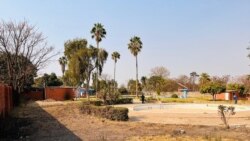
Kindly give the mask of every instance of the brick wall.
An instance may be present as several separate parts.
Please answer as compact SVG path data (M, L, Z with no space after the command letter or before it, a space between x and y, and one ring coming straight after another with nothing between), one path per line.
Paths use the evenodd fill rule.
M52 99L60 101L67 100L72 100L75 96L74 88L68 87L46 87L45 90L45 95L46 99Z
M26 99L31 100L35 100L33 101L40 100L44 100L44 94L43 90L39 90L35 91L30 91L25 93L24 95Z
M216 97L217 100L226 100L226 93L219 93L221 94L217 94ZM233 93L232 92L228 92L227 91L229 100L233 100ZM239 101L240 100L244 100L247 98L241 97L240 97L238 92L234 92L237 96Z
M0 84L0 117L3 118L7 115L9 114L9 113L13 108L12 95L12 91L11 87L3 84Z

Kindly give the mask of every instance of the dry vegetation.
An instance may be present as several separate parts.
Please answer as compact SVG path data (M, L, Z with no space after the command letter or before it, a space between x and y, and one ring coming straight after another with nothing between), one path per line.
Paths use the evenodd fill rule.
M246 140L250 139L250 129L245 127L232 128L228 130L220 126L183 125L167 124L148 123L128 121L129 122L121 122L105 120L106 119L97 118L81 114L79 108L79 103L71 102L67 102L63 104L59 102L52 102L55 104L51 104L51 102L38 102L36 103L31 103L26 106L20 108L15 110L13 116L24 119L29 119L30 123L22 126L20 129L22 129L22 134L17 138L21 138L29 140L84 140L88 141L121 140L135 141L144 140L160 141L177 140L224 140L225 138L233 140ZM179 130L183 130L186 132L180 135Z

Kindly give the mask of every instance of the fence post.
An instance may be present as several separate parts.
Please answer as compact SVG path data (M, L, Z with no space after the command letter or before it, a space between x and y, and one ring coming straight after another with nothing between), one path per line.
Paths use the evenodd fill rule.
M3 111L4 108L3 106L4 104L3 103L4 99L3 95L4 93L3 92L2 85L0 85L0 118L3 118L4 114L3 116L4 112Z
M10 112L13 108L12 95L12 87L2 84L0 84L0 118L5 118Z

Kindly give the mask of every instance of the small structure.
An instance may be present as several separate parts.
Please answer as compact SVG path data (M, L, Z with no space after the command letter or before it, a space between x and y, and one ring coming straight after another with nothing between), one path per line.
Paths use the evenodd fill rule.
M240 95L238 91L234 90L228 90L224 93L216 94L216 99L219 100L233 100L233 95L236 94L239 99L240 97Z
M183 98L187 98L188 97L188 93L189 91L188 87L187 87L184 85L180 83L176 83L179 85L178 92L182 92L182 95L179 97Z
M85 88L79 88L77 89L78 91L78 95L77 93L78 97L86 97L87 92ZM88 91L89 95L94 95L95 94L95 90L90 88Z
M181 89L179 90L183 93L182 94L181 98L187 98L188 96L188 91L190 90L186 89Z

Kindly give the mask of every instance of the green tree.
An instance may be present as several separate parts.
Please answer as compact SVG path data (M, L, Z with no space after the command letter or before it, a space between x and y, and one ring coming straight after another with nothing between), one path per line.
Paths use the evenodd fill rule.
M65 42L64 47L64 54L67 59L68 63L68 70L66 70L63 79L66 85L71 86L75 86L79 85L86 79L85 76L84 74L83 76L83 71L85 68L84 64L86 63L82 61L84 59L79 59L84 51L88 50L87 49L87 40L83 39L72 39L74 40L69 40ZM79 53L80 51L81 53Z
M67 60L65 56L61 57L59 59L59 64L60 64L63 76L64 76L65 69L67 62Z
M220 83L216 82L211 82L207 83L201 86L200 91L200 93L208 93L212 95L214 101L215 99L216 101L216 94L218 94L224 92L225 92L226 88L226 86Z
M84 70L86 78L87 78L87 83L86 87L87 86L86 90L90 89L89 88L90 79L92 71L97 67L99 68L99 73L103 72L102 71L103 66L105 62L106 61L108 56L108 52L106 50L102 49L100 50L102 51L99 51L100 49L92 47L90 47L88 51L88 55L86 54L87 57L85 57L86 66L84 67L88 68ZM98 57L99 55L99 60L97 63L96 61ZM96 92L98 89L98 87L96 87Z
M133 79L129 80L128 84L127 85L127 86L129 93L133 95L136 94L136 90L141 91L142 89L141 85L138 81L137 83L136 80L131 80Z
M80 39L76 38L78 39L69 40L64 43L64 54L66 58L69 61L74 55L75 57L75 54L79 49L86 48L88 44L87 40L85 39Z
M20 89L19 91L21 92L23 88L27 89L31 87L31 86L34 82L34 77L36 77L37 73L37 69L35 67L31 62L32 61L26 60L23 56L19 56L17 57L19 61L23 60L23 62L27 61L28 65L26 66L29 67L25 70L21 70L24 71L28 71L25 77L23 81L23 84L20 84L19 89ZM9 75L5 75L8 74L8 68L6 60L6 54L4 53L0 53L0 82L2 81L4 83L9 84L10 82L10 80ZM16 71L18 71L19 67L15 67ZM15 55L10 55L13 56ZM19 71L21 71L20 69Z
M69 61L68 65L68 69L65 74L65 78L64 80L69 84L73 84L73 86L76 86L85 83L87 93L87 97L89 98L88 89L89 91L91 75L94 69L99 68L99 72L101 73L105 62L106 61L108 56L108 52L105 50L101 48L96 48L92 46L87 47L87 43L86 40L82 39L76 39L71 41L67 41L65 45L65 55L68 59ZM97 61L98 59L99 57L99 61ZM98 90L98 88L95 89Z
M128 48L133 55L135 56L136 60L136 95L138 98L138 84L137 86L138 80L138 59L137 57L139 52L141 51L142 47L142 42L140 38L141 37L134 36L134 37L130 39L130 41L128 45Z
M95 24L94 25L94 26L91 30L91 35L92 33L91 37L95 39L97 48L99 52L99 44L106 35L106 31L104 27L101 23L97 23ZM99 65L97 65L96 71L97 77L96 82L96 86L98 89L98 85L99 71L98 73L99 69ZM97 58L97 64L99 64L99 55Z
M162 91L165 83L165 79L163 77L159 76L152 76L148 79L147 83L148 81L148 85L149 89L155 91L159 96Z
M146 76L142 76L141 79L142 88L144 89L145 88L146 90L147 82L147 77Z
M120 94L124 95L128 94L128 92L127 88L123 85L121 86L120 87L118 90Z
M238 79L237 82L237 83L241 84L245 87L244 94L249 93L250 89L250 79L249 75L243 75L241 76L240 76L236 79Z
M34 82L33 87L37 87L42 88L45 86L43 85L50 86L61 86L63 84L62 80L61 80L57 77L55 73L51 73L50 75L45 73L42 77L39 77L35 79L35 84Z
M179 86L175 80L171 79L167 78L169 79L165 79L164 81L164 85L162 87L162 91L165 92L173 92L178 90L178 86Z
M49 86L59 86L63 85L63 82L57 77L55 73L51 73L47 78L47 80L46 85Z
M107 104L106 100L110 100L110 102L116 101L119 97L119 93L113 91L115 90L112 87L117 84L116 83L114 80L100 80L100 85L99 83L100 89L100 95L99 95L103 100L105 104Z
M229 83L227 86L227 90L232 90L236 91L241 95L243 95L245 91L245 86L241 84L235 83Z
M99 72L98 70L99 74L97 76L96 73L92 73L93 86L94 90L95 88L97 92L98 91L100 90L99 84L98 86L100 80L99 80L98 76L102 74L103 68L106 61L108 57L108 52L105 50L101 48L102 49L97 49L97 48L95 49L100 50L96 52L100 54L98 56L99 60L98 62L96 61L95 65L96 69L98 66ZM95 82L97 83L94 83Z
M112 54L112 58L114 61L114 82L115 80L116 76L115 78L116 74L116 64L118 59L120 59L120 54L117 52L113 52ZM114 85L114 91L116 89Z
M199 80L199 84L200 88L201 86L206 84L210 82L211 81L210 76L206 73L201 73Z

